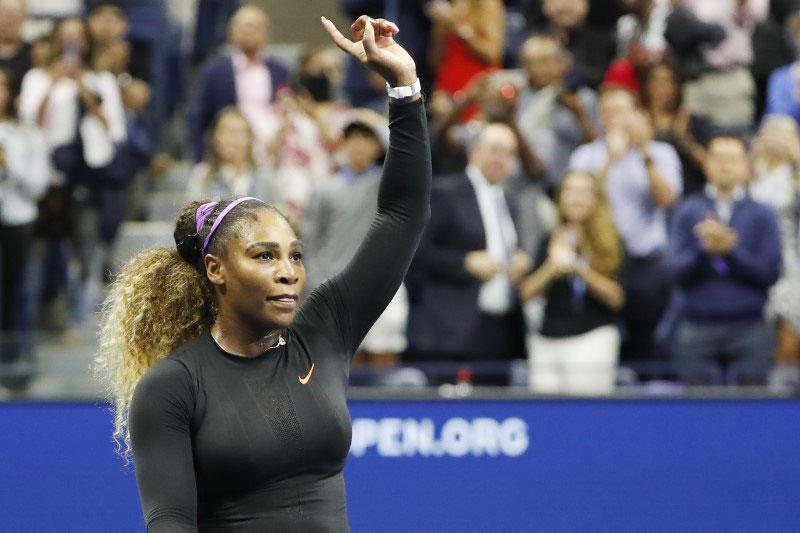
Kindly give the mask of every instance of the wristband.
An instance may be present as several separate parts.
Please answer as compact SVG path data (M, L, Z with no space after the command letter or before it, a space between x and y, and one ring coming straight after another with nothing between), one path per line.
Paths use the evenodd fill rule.
M399 100L409 98L421 92L421 83L418 77L415 82L408 86L391 87L388 82L386 83L387 93L391 99Z

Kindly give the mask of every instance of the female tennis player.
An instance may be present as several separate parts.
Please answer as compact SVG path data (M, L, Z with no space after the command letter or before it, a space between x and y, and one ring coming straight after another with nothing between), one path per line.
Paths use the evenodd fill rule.
M253 532L303 531L339 532L348 530L343 469L352 436L346 394L351 355L397 290L408 267L429 214L430 156L425 116L413 59L392 38L399 31L394 23L363 16L352 25L353 40L345 38L327 18L321 22L337 45L383 76L390 85L391 138L380 187L378 210L368 235L345 270L316 289L300 307L297 302L305 280L301 244L283 215L255 198L189 205L179 214L174 234L177 250L152 250L133 258L116 281L106 306L98 368L111 377L116 411L115 437L131 448L148 532L242 531Z

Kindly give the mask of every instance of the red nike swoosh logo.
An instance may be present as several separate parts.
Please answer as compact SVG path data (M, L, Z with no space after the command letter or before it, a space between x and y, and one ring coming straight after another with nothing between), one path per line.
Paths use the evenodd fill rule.
M312 361L312 364L306 376L302 377L298 376L298 379L300 383L304 385L308 383L310 379L314 369L314 364Z

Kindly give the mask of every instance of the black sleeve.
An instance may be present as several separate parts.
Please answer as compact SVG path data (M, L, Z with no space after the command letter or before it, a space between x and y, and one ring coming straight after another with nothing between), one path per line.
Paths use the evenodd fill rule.
M193 533L197 531L196 512L196 483L193 464L190 423L194 407L194 395L188 370L183 364L177 361L166 359L153 366L143 377L136 387L130 409L129 423L137 482L146 526L149 533Z
M424 104L423 99L417 101L390 105L390 140L379 189L377 213L364 240L345 269L313 292L301 311L308 320L316 323L311 327L336 328L328 333L338 336L344 348L351 354L357 349L364 336L394 296L405 276L430 213L431 159ZM324 320L325 315L332 316L332 320ZM327 313L322 312L321 306L327 307Z

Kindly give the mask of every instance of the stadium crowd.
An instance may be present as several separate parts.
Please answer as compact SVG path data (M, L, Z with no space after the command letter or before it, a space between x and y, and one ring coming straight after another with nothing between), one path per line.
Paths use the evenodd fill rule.
M434 169L432 217L404 285L363 343L352 383L410 385L467 382L498 385L527 383L537 393L610 394L617 383L656 380L715 385L769 384L776 392L798 387L800 347L800 2L793 0L357 0L341 0L341 10L352 19L364 13L398 22L400 42L414 55L428 105ZM53 13L52 2L0 0L0 247L2 331L2 387L23 392L35 373L35 330L56 330L64 343L77 342L129 242L128 233L150 221L168 221L188 199L256 196L275 204L290 217L303 238L311 288L338 272L354 253L376 210L381 165L388 142L386 84L330 47L304 49L294 56L270 44L270 18L261 8L239 2L88 1Z

